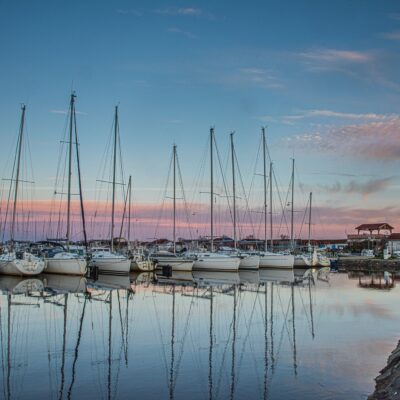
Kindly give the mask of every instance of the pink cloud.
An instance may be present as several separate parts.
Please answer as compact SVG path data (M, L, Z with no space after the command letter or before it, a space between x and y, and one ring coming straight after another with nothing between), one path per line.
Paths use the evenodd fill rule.
M301 147L310 149L310 146L324 152L339 153L353 157L380 160L398 160L400 157L400 118L396 116L384 120L367 122L369 123L347 125L340 127L329 128L324 132L316 131L290 137L286 139L287 143L291 146Z

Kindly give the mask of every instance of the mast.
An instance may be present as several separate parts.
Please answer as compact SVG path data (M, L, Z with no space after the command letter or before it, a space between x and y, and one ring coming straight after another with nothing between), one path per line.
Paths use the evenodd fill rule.
M231 147L232 169L232 177L233 199L233 226L234 246L235 250L237 247L237 230L236 223L237 225L236 216L236 192L235 171L235 152L233 138L234 132L231 132L230 135Z
M211 285L210 290L210 318L209 325L210 323L209 338L210 343L209 350L209 372L208 376L209 384L209 400L212 400L213 396L213 374L212 370L213 358L213 288Z
M64 293L64 300L63 321L63 339L62 352L61 373L61 381L59 395L59 399L61 400L63 397L64 386L65 380L65 360L66 344L67 316L68 294L67 292L65 295Z
M173 298L172 308L171 339L171 361L170 370L169 389L169 398L172 400L174 397L174 365L175 353L174 349L175 339L175 285L173 285L173 294L172 292Z
M262 131L263 153L263 167L264 199L264 239L265 243L264 247L264 251L267 251L267 191L266 170L266 146L265 129L266 128L262 127Z
M234 291L234 298L233 315L233 319L232 323L233 327L232 348L232 358L231 375L231 379L230 398L233 399L234 398L235 386L235 379L236 381L235 371L236 341L236 325L237 303L237 289L235 285L233 289Z
M86 224L84 208L83 197L82 189L81 172L80 164L79 147L77 128L76 119L75 105L73 108L73 113L75 132L75 140L76 154L77 164L78 182L79 190L80 204L82 223L83 233L84 237L84 241L86 249L87 251L87 239ZM73 96L76 98L76 95Z
M117 146L118 124L118 106L115 106L115 110L114 133L114 137L113 160L113 170L112 193L112 204L111 227L111 251L115 250L114 249L114 245L113 241L114 237L115 215L115 211L116 181L116 172L117 150Z
M214 128L210 128L210 184L211 188L210 193L210 220L211 218L210 225L211 247L211 252L215 251L214 250L214 220L213 222L214 216L214 195L213 174L213 150L214 132Z
M74 108L75 94L71 92L70 105L70 112L69 131L69 135L68 166L68 178L67 201L67 227L66 238L67 242L66 243L67 249L69 249L70 242L71 228L71 220L70 216L71 210L71 194L72 172L72 162L73 140L73 130Z
M176 252L176 151L177 147L174 143L173 148L173 249L174 255Z
M114 292L110 291L109 308L109 327L108 348L108 399L110 400L111 398L111 383L112 375L111 377L112 353L112 346L111 348L112 342L112 297L113 293Z
M296 343L296 339L295 320L295 312L294 293L294 284L292 284L291 287L292 316L292 320L293 340L293 360L294 372L296 376L297 374L297 358Z
M292 158L292 168L291 187L292 191L291 192L291 245L293 251L294 249L294 170L295 160L296 159Z
M128 185L128 233L127 231L128 246L130 249L130 243L131 225L131 197L132 193L131 180L131 175L129 176Z
M15 231L16 213L17 209L18 193L19 182L20 168L21 157L22 145L23 135L25 120L25 114L26 106L23 104L21 108L22 111L20 124L19 135L17 145L17 166L15 182L15 186L14 199L12 219L11 232L11 238L12 248L14 247ZM11 183L12 185L12 180Z
M310 192L309 197L309 211L308 234L308 245L309 251L311 248L311 222L312 204L312 192Z
M270 250L272 253L273 249L273 224L272 205L272 180L273 174L272 170L273 168L273 164L274 163L270 162L269 180L270 186Z

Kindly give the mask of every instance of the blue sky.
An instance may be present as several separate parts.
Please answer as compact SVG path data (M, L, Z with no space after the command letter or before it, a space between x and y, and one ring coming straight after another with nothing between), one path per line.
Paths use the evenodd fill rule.
M312 189L327 232L342 232L353 227L356 221L379 220L400 221L398 214L400 137L400 4L396 1L255 1L250 3L219 1L188 2L92 1L0 1L0 43L2 56L0 66L0 127L2 170L7 175L5 162L12 147L17 129L21 102L27 103L27 118L38 198L51 198L59 144L65 125L65 114L71 89L76 90L81 152L87 197L94 199L95 180L101 167L99 163L110 131L115 103L120 105L120 125L126 174L133 174L136 201L145 204L159 201L173 142L177 143L186 187L190 191L206 143L209 126L214 125L221 152L226 153L230 131L234 130L238 155L244 176L251 177L262 125L268 125L268 138L277 173L284 184L289 181L291 156L295 155L300 185L297 189L300 206L305 204L306 193ZM333 217L340 226L330 224Z

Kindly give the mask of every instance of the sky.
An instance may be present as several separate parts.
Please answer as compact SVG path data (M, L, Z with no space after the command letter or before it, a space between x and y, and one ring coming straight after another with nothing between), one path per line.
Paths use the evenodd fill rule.
M195 235L208 233L208 169L205 159L209 129L213 125L228 187L231 179L228 167L229 135L233 130L237 157L253 218L242 216L243 235L260 232L260 217L255 212L262 204L262 164L255 165L262 126L266 127L268 145L277 178L273 210L277 237L288 230L282 227L282 203L288 213L286 195L291 173L291 158L295 158L295 214L296 236L304 236L306 229L302 223L309 192L313 192L313 237L341 238L354 231L354 227L364 222L389 222L399 231L400 90L400 4L396 1L254 1L249 3L221 1L182 2L132 1L12 1L0 0L0 111L0 170L4 178L10 177L22 102L27 106L26 129L29 139L35 188L32 209L39 219L46 219L54 192L61 141L65 133L69 95L75 90L84 194L90 221L99 207L98 180L102 177L115 108L118 103L124 176L133 175L134 235L140 239L159 235L170 236L170 190L164 193L173 143L177 145L183 181ZM232 234L230 216L224 199L222 174L217 170L217 234ZM182 204L179 225L182 235L188 235ZM2 202L8 197L4 180ZM95 222L92 235L101 234ZM243 193L239 207L246 208ZM165 213L160 213L163 200Z

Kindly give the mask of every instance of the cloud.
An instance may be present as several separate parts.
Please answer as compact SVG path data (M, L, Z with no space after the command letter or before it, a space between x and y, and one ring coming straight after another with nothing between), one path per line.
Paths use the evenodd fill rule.
M319 185L318 187L323 190L329 193L336 193L341 192L345 194L360 194L366 196L386 190L395 179L395 177L387 177L385 178L371 179L365 182L361 182L357 180L352 180L348 183L344 184L337 182L331 185Z
M326 49L315 49L308 51L293 54L303 63L303 64L307 70L314 72L333 71L355 75L354 67L358 65L359 66L370 65L374 60L372 53L358 51L324 48Z
M54 110L50 110L49 112L55 114L67 115L69 111L67 110L60 110L52 109ZM79 115L87 115L87 113L83 112L82 112L75 110L75 113Z
M312 118L333 118L340 119L367 120L376 121L389 119L395 117L394 115L383 114L369 113L354 113L340 112L331 110L323 109L313 109L309 110L300 110L298 114L279 116L275 117L266 115L257 117L260 121L280 122L288 124L293 124L295 121Z
M363 63L371 61L372 58L371 55L365 52L345 50L333 49L318 49L305 52L297 53L298 56L302 59L318 63L329 63L333 64L338 63Z
M164 15L176 15L191 16L195 16L197 17L202 15L203 14L201 9L193 7L188 7L184 8L168 8L158 9L154 10L154 13Z
M324 132L319 131L306 133L286 138L285 140L290 147L294 146L307 149L313 148L322 153L338 153L352 157L357 157L362 159L388 161L400 159L400 117L396 116L391 118L380 121L372 121L362 124L355 124L329 128Z
M192 33L188 31L180 29L181 28L172 27L167 29L168 32L171 33L179 34L185 36L189 38L196 38L196 36Z
M144 16L142 12L135 9L118 9L115 11L119 14L124 15L132 15L138 17Z
M386 39L390 40L399 41L400 39L400 31L395 31L391 32L388 32L384 33L383 32L381 36Z
M261 88L272 89L276 89L284 87L282 83L270 70L259 68L252 67L250 68L240 68L234 71L230 72L226 72L221 76L219 78L219 82L229 86L249 86L249 85Z

